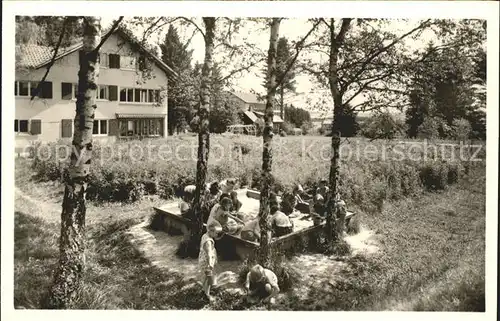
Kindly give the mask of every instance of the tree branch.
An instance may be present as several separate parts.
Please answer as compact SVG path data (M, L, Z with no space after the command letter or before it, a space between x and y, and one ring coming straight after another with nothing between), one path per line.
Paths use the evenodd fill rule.
M366 90L369 85L374 82L379 81L393 74L393 73L392 69L390 72L386 73L374 78L360 86L360 87L349 99L344 102L344 104L349 104L351 101L365 90Z
M253 62L246 66L242 67L241 67L230 72L227 76L223 77L221 81L225 82L226 81L236 74L238 73L246 70L247 71L251 68L263 61L265 61L265 58L261 58Z
M48 65L45 73L41 80L38 84L37 88L34 90L32 95L31 96L30 100L33 101L35 97L39 94L40 90L46 79L51 69L54 64L60 47L66 31L67 24L69 23L69 19L66 17L63 23L61 33L59 37L58 41L54 50L54 53L51 60Z
M427 24L430 20L430 18L422 23L418 26L394 40L389 44L388 45L381 48L368 57L362 64L360 68L353 77L350 78L351 82L354 82L358 76L359 77L365 70L366 66L370 63L378 56L392 47L405 38L419 30L423 29Z
M188 18L184 17L180 17L180 19L185 20L185 21L190 23L192 25L202 34L203 38L207 37L206 36L203 30L192 20Z
M345 36L350 26L350 24L353 19L351 18L344 18L343 20L342 18L342 23L341 28L338 35L337 34L336 41L339 43L343 43Z
M124 16L120 16L114 23L106 35L103 37L98 45L94 50L94 52L98 52L102 46L116 29L121 22L123 20Z
M286 76L293 66L299 55L303 47L304 43L310 35L317 27L321 21L322 20L318 21L317 21L304 37L299 41L296 44L296 50L295 54L285 70L285 71L281 77L277 81L275 85L271 90L273 91L277 89L282 83L286 77Z

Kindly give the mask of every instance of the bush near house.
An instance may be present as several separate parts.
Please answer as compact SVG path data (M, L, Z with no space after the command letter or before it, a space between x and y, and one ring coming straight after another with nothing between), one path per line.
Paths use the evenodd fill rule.
M118 143L107 145L96 144L93 150L93 162L91 172L91 180L88 190L88 199L100 202L134 202L140 200L146 195L157 195L166 199L180 195L184 186L195 182L197 143L196 137L181 137L164 140ZM455 182L464 170L464 164L457 157L453 160L434 159L438 154L424 155L424 151L384 141L371 142L359 138L358 143L361 151L370 144L379 151L377 156L368 160L362 155L343 155L341 169L341 193L347 202L369 211L379 211L385 200L402 198L420 193L425 190L440 190ZM276 191L281 192L297 183L301 183L305 188L314 188L319 180L329 176L330 138L291 137L283 138L275 135L273 165L273 184ZM261 139L255 137L243 136L237 139L213 134L208 171L208 181L219 180L228 177L238 177L243 184L260 190L261 152ZM37 179L44 181L62 180L70 158L63 159L67 144L39 145L31 164ZM409 153L405 159L395 158L402 153ZM408 145L422 144L415 140ZM56 155L56 146L60 147Z

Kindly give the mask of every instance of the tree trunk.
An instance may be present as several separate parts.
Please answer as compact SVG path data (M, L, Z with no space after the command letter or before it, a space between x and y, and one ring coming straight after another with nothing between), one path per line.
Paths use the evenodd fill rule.
M199 124L197 169L196 178L196 187L194 203L194 209L196 219L192 226L189 241L189 253L199 253L199 243L201 238L203 227L203 216L202 214L207 173L207 169L210 145L209 126L210 95L211 87L210 89L213 60L215 25L215 18L205 17L203 19L205 26L205 51L204 64L202 69L201 90L201 103L198 110Z
M284 102L284 85L281 85L280 96L280 116L283 121L285 120Z
M270 248L269 244L271 239L271 229L269 217L270 208L269 207L269 201L271 188L272 150L273 126L273 120L274 102L276 90L276 61L277 45L279 36L280 18L273 18L271 23L270 34L270 39L267 63L268 64L266 108L264 118L265 124L263 134L263 140L262 181L260 197L259 219L259 223L261 231L261 238L259 252L259 261L262 266L269 267L270 263Z
M92 140L93 124L96 106L96 92L99 73L98 52L95 51L101 40L101 19L97 17L84 17L83 28L83 50L85 57L81 62L78 78L78 92L76 104L75 129L72 143L73 147L69 172L65 180L65 189L62 207L61 221L60 252L59 264L55 274L54 284L51 289L48 302L49 308L64 309L71 307L80 285L85 266L85 217L86 213L85 196L89 177L92 152Z
M336 222L335 218L336 207L335 205L338 195L340 167L340 142L339 117L341 113L342 101L342 96L340 92L337 72L337 68L339 48L339 44L335 36L334 23L334 19L330 19L330 42L329 69L329 84L332 97L334 101L334 105L332 127L332 154L329 179L330 191L327 201L327 215L325 229L327 244L331 246L338 238L336 231Z

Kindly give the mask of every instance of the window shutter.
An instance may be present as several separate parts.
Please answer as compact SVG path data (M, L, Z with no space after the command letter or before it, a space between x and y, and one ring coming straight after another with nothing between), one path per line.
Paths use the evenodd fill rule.
M84 56L84 54L83 50L80 50L79 53L79 65L82 65L82 60Z
M120 55L116 54L109 54L108 58L109 60L109 68L113 68L118 69L120 68Z
M19 123L17 119L15 119L14 122L15 132L18 132L19 130Z
M68 83L62 82L61 85L61 98L64 100L71 100L72 98L72 89L73 85L72 83ZM76 96L76 93L75 94Z
M109 92L109 100L112 101L117 101L118 99L118 88L119 87L110 85L108 88Z
M41 92L39 96L40 98L51 99L53 98L52 91L53 93L52 86L52 82L48 81L45 81L42 85Z
M111 136L118 136L119 134L119 126L118 119L110 119L108 122L108 127L109 125L108 131L108 135Z
M33 135L37 135L41 134L41 120L37 119L32 119L31 122L31 134Z
M73 134L73 120L69 119L64 119L61 121L62 127L62 135L60 135L64 138L71 138Z

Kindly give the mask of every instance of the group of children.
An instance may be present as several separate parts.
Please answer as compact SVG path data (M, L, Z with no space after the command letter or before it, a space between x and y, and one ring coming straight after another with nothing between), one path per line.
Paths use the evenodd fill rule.
M217 255L215 247L215 241L221 238L225 233L234 235L239 234L242 239L255 242L260 242L261 233L258 218L245 222L235 214L241 209L242 205L235 190L238 185L238 179L228 179L223 181L207 184L206 188L203 214L203 219L207 226L207 232L203 235L200 245L199 263L204 293L211 300L210 288L216 284L216 278L214 274L214 268L217 262ZM272 231L273 237L279 237L293 232L294 226L292 219L295 209L303 210L299 207L305 207L313 219L315 225L319 224L326 218L326 206L325 201L329 192L326 180L321 180L318 187L314 191L314 197L304 191L301 185L296 185L292 192L283 194L283 201L279 202L277 195L272 192L269 199ZM270 299L279 292L276 277L273 272L258 265L251 269L247 276L246 287L252 297L258 297ZM192 204L196 187L192 185L185 186L183 199L180 205L181 215L186 216L193 215ZM305 202L312 198L311 205Z
M204 293L211 302L213 298L210 293L211 288L217 285L216 273L214 272L217 261L217 254L215 246L215 241L221 238L224 234L222 225L216 220L212 220L207 225L207 232L202 236L200 244L199 263L199 268L201 275L201 281ZM266 302L274 303L274 296L278 294L280 290L278 284L278 280L274 272L257 264L251 268L246 277L245 288L247 292L249 301L253 303L260 300Z

